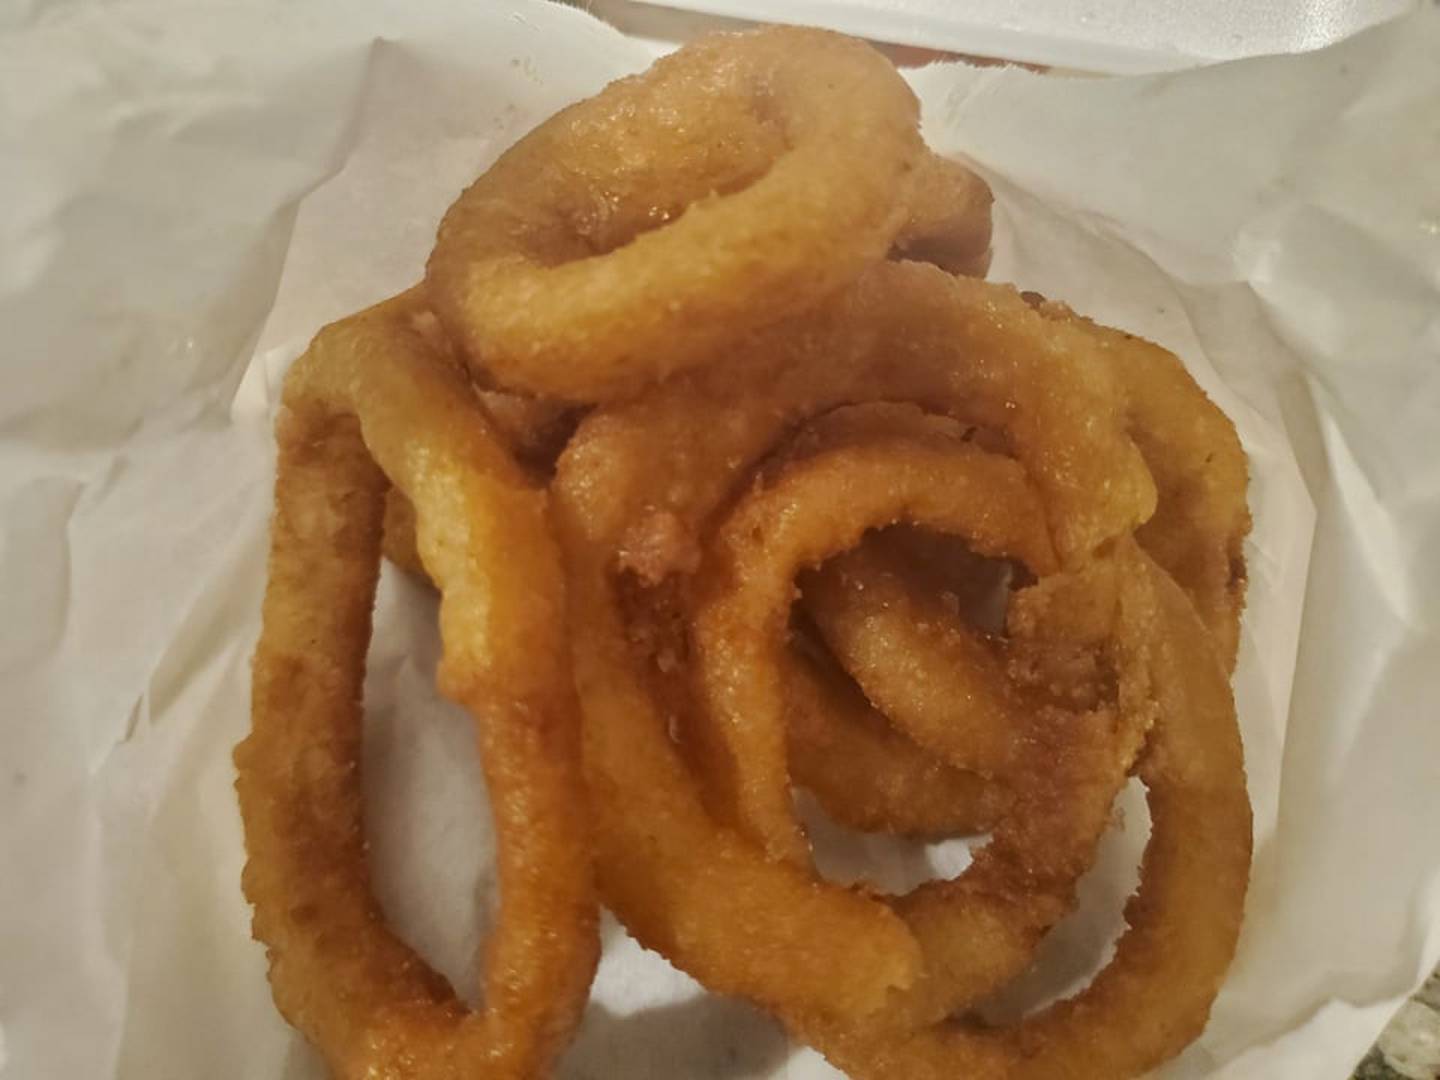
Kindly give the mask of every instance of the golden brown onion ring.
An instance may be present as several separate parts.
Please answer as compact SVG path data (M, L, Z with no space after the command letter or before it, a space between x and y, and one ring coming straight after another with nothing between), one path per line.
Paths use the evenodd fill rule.
M962 625L937 604L928 611L900 587L885 595L856 594L862 638L875 638L895 669L870 698L889 716L916 727L915 715L941 704L949 721L965 723L965 737L943 741L951 764L997 776L1015 799L970 867L954 881L929 883L895 902L924 946L928 973L912 993L893 999L884 1016L936 1019L988 992L1024 966L1040 936L1073 902L1073 884L1086 867L1153 716L1143 676L1133 668L1132 625L1116 587L1127 556L1117 553L1063 578L1067 601L1088 600L1096 625L1041 619L1033 609L1028 631L1044 638L1076 631L1108 644L1116 698L1083 712L1054 707L1008 682ZM766 485L747 492L717 529L699 580L692 630L698 706L682 730L697 738L701 773L715 809L778 857L806 863L809 855L789 803L789 777L783 750L786 623L797 572L857 543L864 530L905 521L963 535L981 553L1017 557L1043 575L1054 569L1040 504L1016 462L981 450L952 432L926 430L907 406L861 406L858 412L886 414L908 434L837 442L825 431L826 449L789 461ZM968 680L954 668L975 663L964 708L938 699L923 684L943 674L946 689ZM908 603L890 625L894 596ZM868 693L867 673L855 672Z
M1252 525L1247 503L1248 464L1234 426L1170 352L1140 337L1094 323L1059 303L1040 300L1035 306L1047 319L1089 335L1112 364L1126 389L1129 428L1155 480L1158 495L1155 513L1136 531L1139 542L1187 593L1217 641L1217 649L1228 670L1235 666L1246 583L1243 545Z
M505 387L577 402L612 399L715 357L745 328L763 326L798 312L844 285L887 251L906 218L905 196L922 152L914 95L887 60L862 42L822 31L779 27L748 34L707 36L549 119L512 147L456 201L443 220L425 279L431 302L473 369Z
M1056 569L1042 506L1017 461L986 453L948 433L916 431L912 434L843 445L787 464L767 486L749 491L718 527L708 548L691 627L699 707L685 730L703 750L705 780L719 811L736 814L739 827L777 857L804 862L809 851L792 812L784 731L784 683L781 666L797 574L857 546L866 531L906 523L962 536L982 553L1019 558L1043 575ZM981 672L965 706L948 715L974 721L957 741L968 751L968 759L951 763L991 774L1010 763L1012 742L1026 731L1019 707L993 688L1003 671L987 684ZM890 406L886 410L920 416L913 408Z
M1200 1034L1234 952L1244 906L1251 851L1251 821L1239 734L1224 668L1211 637L1181 589L1146 556L1136 560L1142 572L1126 581L1151 677L1160 713L1138 772L1147 788L1152 824L1138 890L1125 909L1128 928L1116 946L1113 959L1085 990L1011 1026L993 1029L966 1022L948 1022L900 1032L862 1023L846 1025L792 1011L786 1018L793 1030L857 1080L944 1080L961 1075L982 1080L1107 1080L1140 1075L1174 1055Z
M546 521L546 501L492 434L467 385L407 323L410 302L405 297L323 329L286 379L268 587L255 665L251 733L234 754L248 857L242 885L254 908L254 934L269 947L271 985L280 1011L314 1043L338 1077L532 1077L548 1069L578 1022L598 953L595 900L578 749L577 710L565 647L563 577ZM360 791L361 693L379 557L383 499L392 482L415 505L418 557L442 590L440 688L474 714L498 840L499 914L485 954L485 1009L471 1013L448 985L389 929L370 889Z

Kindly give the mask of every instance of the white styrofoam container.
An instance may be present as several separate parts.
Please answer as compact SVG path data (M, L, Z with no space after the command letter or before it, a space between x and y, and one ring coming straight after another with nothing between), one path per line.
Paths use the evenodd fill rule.
M1172 70L1241 57L1312 50L1419 7L1423 0L665 0L661 4L628 0L568 0L661 49L728 20L800 23L825 27L881 41L1100 72L1133 73Z

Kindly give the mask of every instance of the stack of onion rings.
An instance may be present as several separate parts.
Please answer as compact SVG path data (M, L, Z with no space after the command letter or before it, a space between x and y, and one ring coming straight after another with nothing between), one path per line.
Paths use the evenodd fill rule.
M1179 1052L1202 1028L1233 951L1249 873L1250 811L1230 689L1244 595L1245 460L1232 426L1169 353L1034 295L977 279L989 264L990 191L973 173L924 149L913 95L886 60L862 43L819 31L785 28L707 38L549 119L510 150L450 208L418 289L324 331L287 382L271 582L256 669L255 731L237 752L257 935L270 946L276 1001L342 1075L542 1075L574 1027L595 956L591 861L601 897L638 940L713 990L758 1002L854 1077L1133 1077ZM490 954L485 1011L472 1014L386 929L368 892L357 807L358 690L382 529L385 554L441 589L445 688L477 716L501 846L502 917ZM1116 956L1082 993L1003 1029L971 1021L974 1008L1029 965L1044 934L1071 910L1118 791L1133 774L1146 783L1154 827ZM852 828L929 837L991 833L963 873L892 897L822 879L791 797L797 784Z

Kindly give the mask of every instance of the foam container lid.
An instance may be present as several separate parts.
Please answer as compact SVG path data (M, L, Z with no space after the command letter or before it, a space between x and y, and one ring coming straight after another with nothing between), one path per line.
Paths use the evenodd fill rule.
M881 41L1102 72L1135 73L1181 69L1205 63L1267 54L1302 52L1328 45L1368 27L1418 8L1421 0L1195 0L951 0L670 0L663 5L598 0L580 5L607 19L630 22L629 32L666 24L660 7L727 18L817 25Z

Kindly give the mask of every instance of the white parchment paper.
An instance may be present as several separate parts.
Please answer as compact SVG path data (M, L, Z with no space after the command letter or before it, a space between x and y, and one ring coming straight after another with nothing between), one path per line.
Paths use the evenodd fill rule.
M258 628L272 463L269 424L279 374L318 325L416 280L442 209L508 143L559 106L649 62L647 51L575 10L547 4L311 0L307 3L33 1L0 13L0 1078L315 1078L316 1060L274 1012L237 883L243 856L228 751L248 725L248 659ZM932 144L975 161L997 189L997 276L1039 290L1175 349L1239 425L1253 468L1250 608L1236 681L1256 811L1257 853L1244 941L1208 1032L1165 1076L1339 1080L1440 953L1440 637L1440 13L1430 10L1318 53L1131 80L1073 80L944 65L914 74ZM408 938L465 989L488 921L490 835L467 720L433 695L433 605L416 588L385 578L367 695L367 795L381 900ZM610 926L591 1010L563 1077L821 1077L835 1074L745 1005L713 998ZM1080 912L1046 953L1054 986L1101 960L1145 825L1138 808L1109 842ZM887 853L887 875L954 864L946 851ZM836 840L836 867L861 849Z

